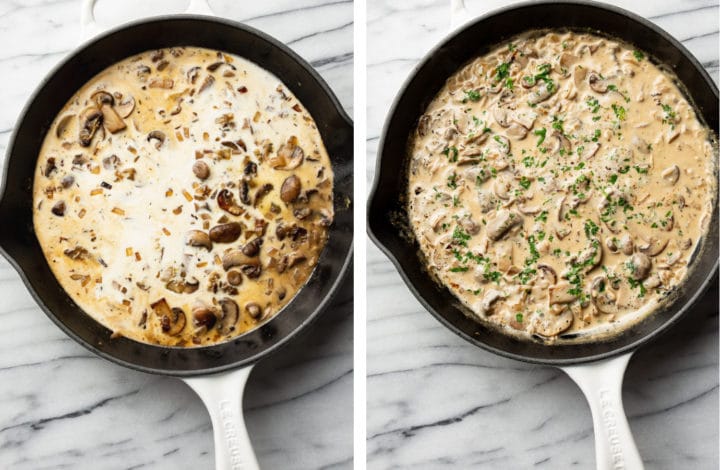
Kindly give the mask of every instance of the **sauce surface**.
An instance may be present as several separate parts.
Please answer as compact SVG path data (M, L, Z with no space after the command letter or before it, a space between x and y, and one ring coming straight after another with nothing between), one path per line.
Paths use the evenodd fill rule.
M241 57L201 48L187 47L149 51L123 60L98 74L73 96L54 121L44 141L36 169L33 194L35 231L48 263L62 286L82 309L117 335L152 344L179 346L202 346L226 340L254 328L274 315L302 288L317 262L333 218L333 177L330 161L312 116L277 77Z
M471 62L452 75L427 108L409 142L408 209L411 224L429 272L464 304L476 318L517 336L539 335L552 342L565 333L584 341L613 334L653 312L686 277L689 260L708 226L716 192L716 144L676 85L673 78L653 64L644 53L618 42L587 33L535 31L518 37Z

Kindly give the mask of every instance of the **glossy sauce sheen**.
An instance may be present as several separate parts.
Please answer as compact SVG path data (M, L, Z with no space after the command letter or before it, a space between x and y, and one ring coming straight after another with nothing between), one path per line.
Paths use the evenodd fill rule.
M429 271L481 320L519 336L538 335L552 342L562 335L581 341L611 335L654 311L685 278L690 258L708 226L716 192L716 143L668 74L664 73L641 52L618 42L588 34L539 31L520 36L473 61L451 76L422 116L409 145L408 206L412 226Z
M188 47L146 52L119 62L97 75L73 96L50 127L38 159L34 184L34 228L47 260L59 282L81 308L119 336L161 345L194 346L221 342L249 330L276 314L303 286L317 262L333 218L331 164L314 121L305 108L276 77L241 57L204 49ZM89 141L79 140L85 118L99 112L103 121ZM103 103L109 99L98 90L113 94L112 104Z

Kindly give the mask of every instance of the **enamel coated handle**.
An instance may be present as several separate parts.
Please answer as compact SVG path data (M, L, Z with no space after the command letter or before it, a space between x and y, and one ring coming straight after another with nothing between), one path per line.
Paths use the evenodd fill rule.
M591 409L595 439L596 465L598 470L643 470L642 460L635 443L625 414L622 402L622 384L625 371L632 353L589 364L560 367L579 387L586 397Z
M215 470L260 470L245 424L242 409L242 401L244 388L252 368L250 366L242 369L210 376L187 378L183 379L200 397L207 408L212 422L215 448Z
M81 8L81 40L84 41L102 32L104 28L98 25L94 13L94 7L98 0L83 0ZM214 16L215 15L207 0L191 0L183 14L196 14Z

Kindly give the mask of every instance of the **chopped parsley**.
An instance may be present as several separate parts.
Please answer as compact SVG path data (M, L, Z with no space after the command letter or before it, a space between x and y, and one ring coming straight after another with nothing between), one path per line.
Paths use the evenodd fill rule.
M601 134L601 133L600 129L596 129L594 132L593 137L590 139L594 142L597 142Z
M515 317L515 318L518 323L522 323L524 318L522 313L517 313Z
M599 227L593 221L589 219L585 221L584 227L585 233L588 238L592 238L593 237L598 233L599 229Z
M540 222L547 222L547 218L548 212L544 210L539 214L539 215L535 217L535 221Z
M616 174L612 174L611 176L610 174L609 181L612 185L613 184L617 181L618 175Z
M612 109L619 121L624 121L626 118L626 111L624 107L614 104L612 104Z
M458 244L462 246L467 246L467 242L472 237L467 233L457 224L452 235L453 240L457 241Z
M450 268L450 272L464 272L468 271L469 268L467 267L452 267L454 268Z
M639 61L643 60L645 57L644 53L640 52L642 51L634 50L633 53L634 57Z
M476 102L480 100L481 98L481 94L476 90L468 90L470 91L465 91L465 95L466 95L465 99L463 99L463 103L467 102L468 100L471 101Z
M455 173L452 173L448 178L447 186L451 188L451 189L455 189L457 188L457 184L456 180L457 176Z
M586 102L587 105L593 114L598 112L601 106L600 107L599 101L595 98L588 98Z
M662 121L665 124L670 124L672 129L674 130L675 126L676 113L672 109L669 105L665 104L660 104L665 114Z
M545 128L541 128L534 131L533 134L539 137L537 144L538 148L544 141L546 137L546 130Z
M448 157L449 161L452 162L456 162L458 158L458 153L459 155L458 149L454 146L450 146L452 147L447 147L443 150L442 154L443 154Z
M522 176L519 181L520 186L527 190L530 186L532 182L527 177L523 176Z
M498 82L504 79L509 77L509 68L510 64L508 63L501 63L495 70L495 81Z

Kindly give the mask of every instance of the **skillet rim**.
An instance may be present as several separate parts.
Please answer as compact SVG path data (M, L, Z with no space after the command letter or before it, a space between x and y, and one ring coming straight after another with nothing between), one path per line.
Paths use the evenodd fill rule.
M448 33L417 62L399 88L387 113L378 144L376 155L375 173L371 190L369 194L366 215L367 232L371 240L391 262L410 291L425 309L429 313L445 327L465 340L476 346L494 354L523 362L542 365L563 366L590 363L632 352L661 336L678 323L707 292L710 284L717 275L720 264L720 258L715 258L708 274L689 296L685 303L677 308L672 315L643 337L630 340L625 345L587 356L568 358L541 358L520 354L492 346L462 330L443 315L433 308L405 271L399 259L391 249L384 244L373 228L375 224L372 208L376 203L380 187L385 185L382 181L382 162L387 139L393 139L388 134L391 123L407 90L415 80L418 73L444 48L456 40L457 36L485 22L498 21L497 17L508 12L544 6L588 7L623 16L645 27L668 42L677 51L690 62L709 87L716 101L720 100L717 86L700 62L680 41L651 21L632 12L613 5L587 0L534 1L528 0L492 10L482 15L473 17ZM719 199L716 195L714 203L714 218L717 224ZM715 243L716 252L718 240L709 240L705 243ZM622 37L617 37L627 42L633 42ZM706 244L703 251L709 248ZM457 64L458 68L463 64Z
M331 104L337 116L351 137L340 146L349 148L349 165L352 171L354 157L353 122L328 84L311 64L288 46L267 33L243 23L225 18L208 15L182 13L152 16L123 23L107 29L83 41L72 49L47 72L29 95L15 121L14 127L7 144L0 182L0 213L4 207L8 183L8 171L19 132L32 106L53 77L72 60L86 53L86 49L93 46L99 41L128 29L153 23L183 20L219 24L245 32L258 38L272 47L279 50L308 74ZM179 377L189 377L211 375L252 365L275 352L298 335L305 331L331 303L345 280L353 261L354 241L351 233L346 252L337 261L339 268L326 293L293 329L259 352L247 354L244 358L213 367L181 369L170 369L141 365L115 356L82 337L65 324L45 303L30 282L29 277L21 263L8 253L0 243L0 253L18 274L25 287L45 315L66 335L92 353L113 363L138 371L152 374ZM212 352L222 347L238 341L251 334L263 335L262 329L282 314L285 309L292 308L292 301L268 321L228 341L206 346L189 348L160 346L124 338L142 350L159 350L160 356L166 351L176 351L212 357ZM307 282L311 280L317 271L319 263L313 270ZM89 319L106 329L102 324L86 313ZM349 211L355 205L350 198ZM284 77L277 77L284 82ZM259 67L264 65L255 62Z

